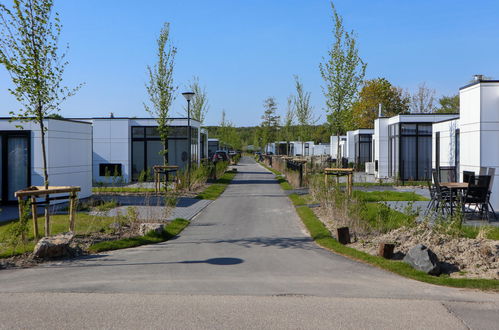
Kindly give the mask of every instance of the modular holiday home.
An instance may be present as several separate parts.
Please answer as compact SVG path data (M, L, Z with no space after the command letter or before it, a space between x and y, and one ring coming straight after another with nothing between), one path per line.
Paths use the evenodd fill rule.
M49 185L54 186L80 186L82 191L78 193L79 198L89 197L92 192L92 125L87 122L73 120L51 119L45 119L44 124L46 128L46 143L47 169L49 176ZM32 185L39 186L44 184L42 153L41 142L41 135L39 124L16 121L10 121L10 118L0 118L0 204L6 204L16 202L14 192Z
M373 138L374 146L375 178L379 179L390 178L404 180L426 180L431 177L432 161L432 127L433 123L445 120L450 120L459 118L457 114L402 114L390 118L382 117L375 120L375 126Z
M340 153L343 158L347 158L349 163L354 163L363 166L366 162L370 162L372 159L372 136L375 130L363 128L352 131L347 131L345 136L341 136L340 147L341 148ZM332 157L336 159L337 136L331 136L331 149Z
M78 119L90 122L93 127L93 181L98 182L104 182L110 180L109 175L116 175L122 178L123 182L137 181L142 172L152 173L152 166L163 164L163 157L160 153L163 147L157 127L156 119L149 118L127 118L109 117L107 118L94 118ZM190 151L192 162L199 164L202 151L202 135L200 122L191 119L188 127L188 118L171 118L169 122L167 156L168 164L183 168L187 165ZM206 133L204 139L208 140ZM191 136L189 141L189 132ZM189 151L189 142L191 146Z
M460 89L460 114L458 119L440 122L433 125L433 166L440 173L443 166L454 171L456 180L463 181L463 171L470 171L476 174L496 172L492 178L492 192L490 196L492 206L495 210L499 210L499 80L484 80L479 76L475 76L475 82Z

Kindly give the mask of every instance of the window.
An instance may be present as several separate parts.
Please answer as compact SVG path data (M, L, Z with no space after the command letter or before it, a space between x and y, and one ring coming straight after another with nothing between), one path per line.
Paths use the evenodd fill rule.
M103 163L99 164L99 176L122 176L122 164L116 163Z

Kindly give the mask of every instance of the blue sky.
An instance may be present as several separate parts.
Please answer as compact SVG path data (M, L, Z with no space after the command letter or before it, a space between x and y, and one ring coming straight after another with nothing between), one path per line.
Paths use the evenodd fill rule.
M69 59L65 80L69 87L83 81L85 85L77 94L62 105L61 115L68 117L104 116L112 112L117 116L149 117L142 104L148 99L145 92L146 66L155 62L155 41L163 22L171 22L171 39L178 49L175 71L175 81L181 93L193 76L198 76L208 92L210 108L206 121L207 126L217 124L220 120L222 109L226 111L228 119L238 126L259 125L265 97L273 96L277 99L280 113L284 113L287 95L294 92L293 74L301 76L306 90L311 92L316 115L325 120L324 99L321 88L323 84L318 67L332 42L330 2L323 0L241 0L181 1L149 0L145 1L117 0L56 0L56 9L60 14L64 26L62 40L70 44ZM357 33L361 57L368 63L366 78L385 77L395 85L412 91L422 82L437 90L437 95L453 95L478 72L499 80L499 19L499 0L468 1L450 0L429 1L381 0L335 0L335 4L348 30L354 29ZM19 106L6 90L10 83L7 73L0 68L0 103L2 116ZM172 115L181 114L185 102L182 96L178 95L172 109Z

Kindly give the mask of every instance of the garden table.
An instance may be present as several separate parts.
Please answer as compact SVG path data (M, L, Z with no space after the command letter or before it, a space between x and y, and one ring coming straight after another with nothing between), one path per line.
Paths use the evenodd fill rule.
M324 170L325 178L325 182L327 185L327 178L329 175L333 175L338 177L341 176L347 176L347 185L346 183L348 195L351 195L353 188L353 175L354 169L352 168L325 168Z
M172 165L154 165L153 167L154 173L155 191L157 194L160 190L161 181L160 177L161 173L166 175L165 190L166 190L168 182L168 177L169 173L172 173L178 171L179 167L180 166Z
M451 216L453 213L453 202L454 190L456 194L457 195L460 191L465 190L469 187L467 182L441 182L439 186L449 189L450 193L450 210Z

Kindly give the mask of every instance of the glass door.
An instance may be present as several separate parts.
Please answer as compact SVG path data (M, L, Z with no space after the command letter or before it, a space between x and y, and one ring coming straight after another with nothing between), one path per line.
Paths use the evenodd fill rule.
M16 201L14 194L18 190L26 188L30 185L30 171L29 132L0 132L0 201L3 203Z

